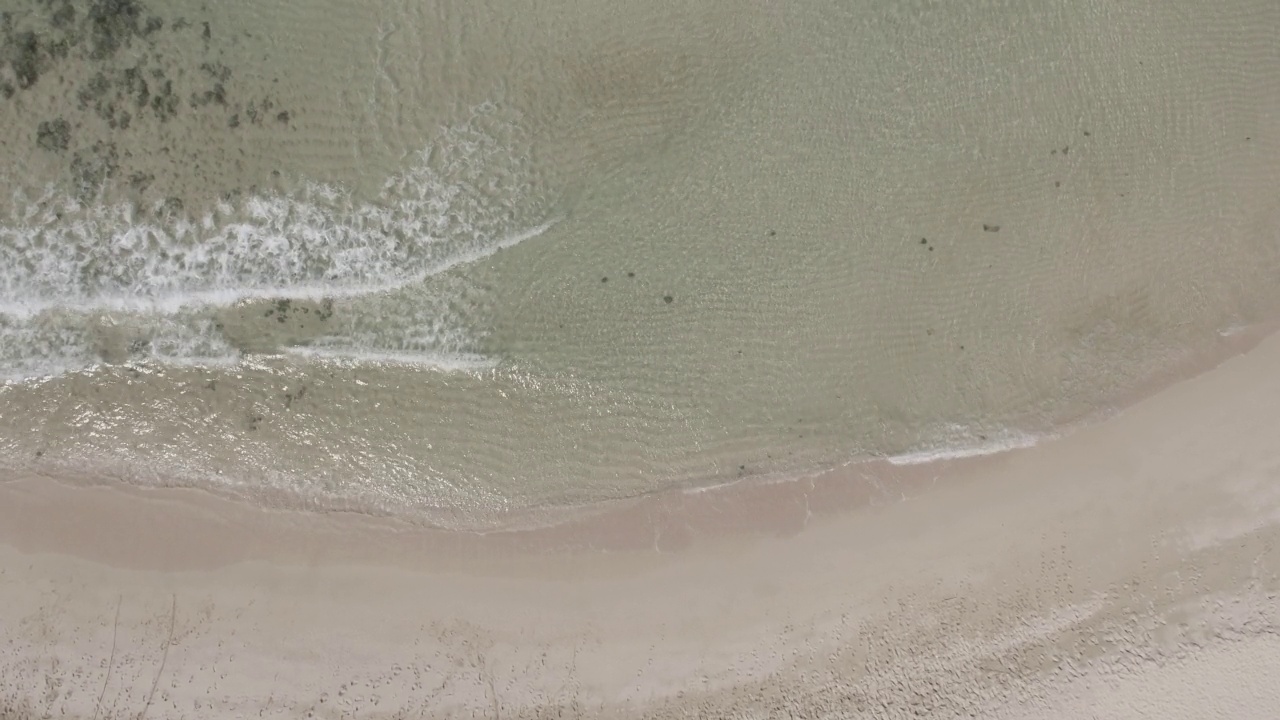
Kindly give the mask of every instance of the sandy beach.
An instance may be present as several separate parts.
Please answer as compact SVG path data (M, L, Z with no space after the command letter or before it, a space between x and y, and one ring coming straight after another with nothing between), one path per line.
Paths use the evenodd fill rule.
M1280 335L1239 356L1142 399L1122 411L1032 448L976 459L906 466L866 466L754 491L744 486L641 503L556 531L479 535L406 529L356 515L271 512L225 502L194 491L84 487L43 478L11 478L0 487L1 715L6 718L241 717L324 718L999 717L1004 718L1273 717L1280 700L1280 444ZM723 518L753 517L753 533Z
M1274 0L925 3L539 2L210 3L192 0L12 0L0 21L0 720L183 718L1009 718L1280 718L1280 195L1280 4Z

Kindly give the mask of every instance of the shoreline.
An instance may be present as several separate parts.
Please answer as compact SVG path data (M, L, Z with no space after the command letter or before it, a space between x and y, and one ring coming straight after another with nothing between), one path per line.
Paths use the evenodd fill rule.
M1280 319L1218 332L1214 341L1193 350L1108 403L1083 414L1059 416L1048 433L1019 437L1019 442L1006 446L942 448L882 457L865 457L799 476L747 477L716 485L669 488L644 495L577 506L517 510L488 521L487 525L446 526L424 517L320 506L301 509L273 496L247 498L212 488L137 484L102 475L94 477L64 472L18 471L19 483L0 481L0 499L9 490L40 480L57 484L58 503L85 502L76 497L75 488L104 490L167 507L174 503L199 508L201 512L237 517L251 535L256 514L267 524L279 515L326 534L342 532L338 526L348 522L355 531L400 535L420 535L424 546L475 559L494 552L591 552L680 551L701 539L724 540L799 533L812 517L838 516L881 501L913 495L935 482L937 476L964 473L1092 426L1177 384L1203 374L1234 357L1250 352L1267 338L1280 332ZM61 552L95 558L103 547L73 548L48 540ZM276 558L246 550L225 556L223 562ZM367 553L361 561L377 563L378 557Z
M849 467L808 480L665 496L555 529L482 535L406 529L374 518L252 509L195 491L75 487L33 477L0 484L0 636L8 648L0 666L0 716L125 717L149 706L155 716L406 717L681 717L694 710L713 717L879 715L1058 717L1064 709L1088 707L1109 717L1170 716L1173 709L1206 714L1228 701L1261 718L1270 706L1251 698L1192 691L1168 677L1228 678L1279 672L1280 566L1280 377L1280 335L1271 334L1250 350L1061 437L1024 450L940 463ZM1169 691L1155 698L1138 692L1151 673L1162 673Z
M724 3L346 4L42 0L0 15L0 145L8 151L0 251L0 720L293 720L629 720L1205 718L1276 720L1280 701L1280 137L1280 2L960 5Z

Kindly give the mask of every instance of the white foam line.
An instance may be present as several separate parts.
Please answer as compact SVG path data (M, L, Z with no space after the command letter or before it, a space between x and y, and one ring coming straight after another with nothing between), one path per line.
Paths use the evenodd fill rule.
M497 366L498 360L478 355L462 354L398 353L318 348L288 348L281 354L305 357L309 359L340 364L378 364L422 367L448 372L472 372L491 369ZM37 371L27 372L0 372L0 385L25 385L38 384L62 375L93 372L107 363L97 362L85 365L51 364ZM265 367L259 358L248 356L228 356L224 357L154 357L149 359L167 366L193 368L222 368L242 366L261 369Z
M489 247L474 251L460 254L432 266L427 269L419 280L445 272L457 266L473 263L492 256L498 252L515 246L520 243L538 236L542 234L559 222L562 218L557 217L523 232L509 236Z
M1045 438L1024 434L1017 434L1003 439L975 445L944 447L903 454L884 458L892 465L914 465L946 460L952 460L992 455L1004 452L1033 447Z
M242 361L242 357L238 354L229 354L225 356L209 356L189 357L162 355L154 355L147 360L159 362L165 365L183 367L201 367L217 368L234 367Z
M0 374L0 385L36 385L64 375L85 374L93 372L109 365L101 361L83 364L51 363L40 369L24 373L11 371ZM190 368L220 368L233 367L245 361L240 355L231 356L210 356L188 357L153 356L146 361L175 367ZM126 365L140 369L145 368L146 364L130 363Z
M213 289L155 297L102 297L80 302L70 302L54 300L14 301L0 303L0 313L16 319L27 319L51 310L61 310L77 312L113 311L120 312L174 314L189 307L228 306L244 300L266 300L284 297L314 300L355 297L391 292L418 283L459 266L477 262L542 234L562 219L554 218L523 232L513 234L488 247L460 254L432 265L423 271L394 282L343 287L328 286L318 283L308 283L282 287L238 288Z
M324 348L301 347L285 349L285 354L299 356L321 361L419 366L451 372L462 372L491 369L497 365L497 360L473 354L404 353Z

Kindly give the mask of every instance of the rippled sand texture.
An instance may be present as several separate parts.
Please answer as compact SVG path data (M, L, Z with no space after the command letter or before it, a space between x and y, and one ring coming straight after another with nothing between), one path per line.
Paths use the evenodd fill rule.
M1280 45L1280 6L1264 0L1145 2L786 4L749 8L730 2L615 4L341 4L317 0L277 5L9 0L0 118L7 200L0 213L0 368L0 464L19 469L106 467L135 481L199 485L283 503L427 513L431 521L464 524L501 520L514 510L636 495L681 483L708 484L802 472L859 456L1014 443L1093 410L1229 326L1274 316L1280 304Z

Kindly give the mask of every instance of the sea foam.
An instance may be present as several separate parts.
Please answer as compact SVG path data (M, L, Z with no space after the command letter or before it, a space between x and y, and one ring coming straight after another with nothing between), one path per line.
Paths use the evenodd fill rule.
M1032 447L1043 441L1043 437L1013 430L1001 431L992 435L980 434L961 426L948 426L947 431L941 434L928 446L923 449L886 457L886 461L894 465L914 465L946 460L954 460L992 455L1004 452Z
M131 347L140 358L179 364L232 362L238 354L207 315L207 309L264 299L337 300L394 292L535 237L554 224L518 146L518 129L485 104L464 124L446 128L414 157L408 170L388 178L375 198L362 201L341 185L311 182L291 193L267 192L223 200L196 219L158 203L145 211L129 203L87 205L54 186L33 194L15 191L0 231L0 376L10 380L87 368L104 361L94 333L103 323L128 322L139 337ZM442 361L444 367L468 366L464 329L453 327L433 341L418 325L388 332L328 337L324 346L288 350L317 357Z

